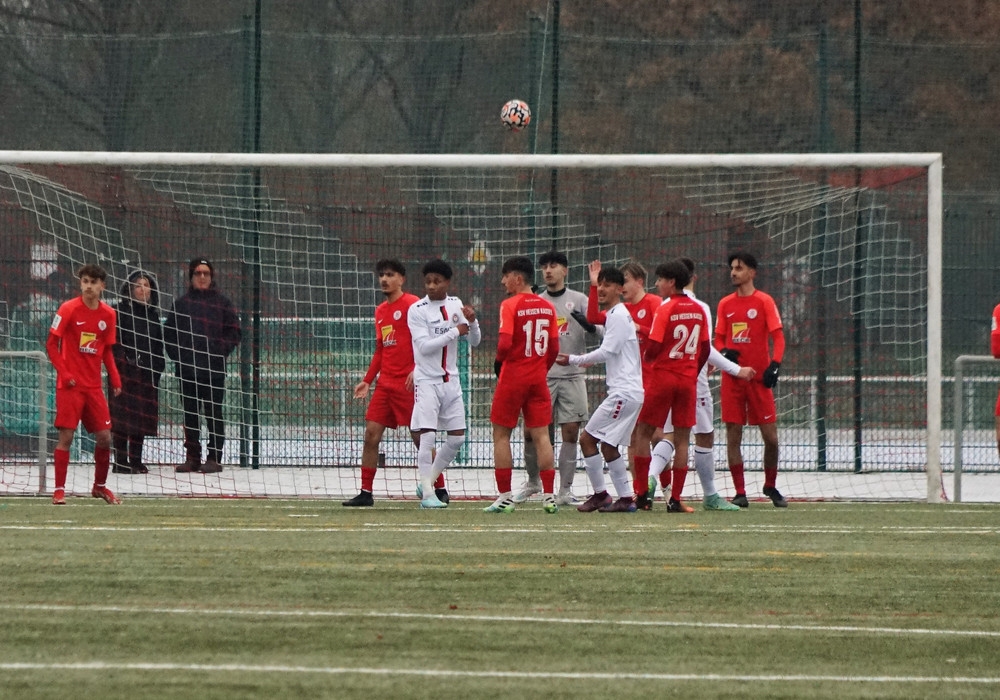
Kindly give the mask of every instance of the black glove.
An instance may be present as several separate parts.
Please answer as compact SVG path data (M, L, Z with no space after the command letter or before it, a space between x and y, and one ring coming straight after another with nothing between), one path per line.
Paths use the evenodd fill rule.
M731 362L738 363L738 359L740 354L739 351L733 349L727 348L723 348L720 352L721 355Z
M588 321L585 314L578 309L571 311L571 317L588 333L594 333L596 330L596 326Z
M502 361L496 359L493 366L495 375L498 377L500 376L502 365Z
M779 371L781 363L776 361L772 361L763 373L762 382L766 388L773 388L777 384L779 377Z

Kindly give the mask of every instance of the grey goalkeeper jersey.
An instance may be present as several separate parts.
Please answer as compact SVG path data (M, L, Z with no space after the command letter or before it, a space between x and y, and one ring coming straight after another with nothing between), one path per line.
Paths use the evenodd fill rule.
M586 315L588 303L588 296L582 293L565 288L561 293L552 294L546 289L539 291L538 295L551 303L555 307L557 320L559 328L559 352L566 354L583 354L587 352L587 333L579 323L571 317L571 311L578 310ZM547 375L550 379L563 378L572 378L585 375L585 369L578 367L553 365Z

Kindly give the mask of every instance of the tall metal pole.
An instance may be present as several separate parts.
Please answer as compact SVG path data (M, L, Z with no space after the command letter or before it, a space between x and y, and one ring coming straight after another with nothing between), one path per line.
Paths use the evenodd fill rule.
M863 428L863 348L864 330L862 316L864 307L863 296L866 292L863 276L867 225L862 219L860 208L860 193L856 197L856 226L853 275L856 287L852 302L854 364L853 371L854 395L854 472L861 473L863 466L862 454ZM854 152L862 152L862 92L861 88L862 64L862 0L854 0L854 115L855 119L854 138ZM861 186L861 175L860 170L856 170L856 185Z
M559 92L560 70L560 0L553 0L552 41L552 84L551 107L551 154L559 154ZM558 169L552 168L550 179L551 225L552 249L557 248L559 243L558 238Z
M249 254L249 289L244 282L244 309L251 308L250 328L249 343L244 342L241 347L241 384L243 389L240 461L241 466L259 468L261 437L259 408L261 347L261 301L262 287L260 262L259 234L261 214L261 172L259 167L253 167L250 173L250 193L253 215L250 220L244 248ZM262 0L254 0L253 16L247 20L248 49L245 63L243 140L245 152L259 153L261 149L262 98L261 94ZM244 311L242 324L246 330L246 316Z

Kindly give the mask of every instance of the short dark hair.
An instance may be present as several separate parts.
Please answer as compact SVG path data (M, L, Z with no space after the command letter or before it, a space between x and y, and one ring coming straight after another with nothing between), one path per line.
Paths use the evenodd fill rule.
M693 277L695 270L695 262L691 258L684 256L678 258L685 266L688 270Z
M84 264L77 270L77 277L81 279L85 276L102 281L102 282L106 281L107 275L106 271L100 266L96 264Z
M406 269L402 262L394 258L385 258L377 261L375 267L376 274L380 275L383 273L388 271L395 272L404 277L406 276Z
M453 271L450 265L442 259L435 259L425 264L422 269L422 274L425 276L429 274L440 274L445 280L450 280L453 275Z
M756 270L758 265L756 257L749 252L740 250L741 251L735 251L730 253L727 259L727 264L731 267L733 260L738 260L751 269Z
M538 266L542 267L548 264L557 264L568 268L569 264L567 256L563 253L555 250L551 250L541 255L538 261Z
M647 270L638 262L631 261L622 265L620 269L623 275L627 274L635 279L645 281L647 277Z
M674 259L665 263L658 265L656 269L656 277L668 280L673 280L676 289L681 290L690 283L690 273L687 267L681 259Z
M611 267L605 268L603 266L598 275L598 282L605 282L621 286L624 285L625 281L623 272L617 268Z
M531 284L534 280L535 268L530 258L523 256L516 256L508 259L504 262L501 269L501 273L505 275L512 272L521 274L525 282Z

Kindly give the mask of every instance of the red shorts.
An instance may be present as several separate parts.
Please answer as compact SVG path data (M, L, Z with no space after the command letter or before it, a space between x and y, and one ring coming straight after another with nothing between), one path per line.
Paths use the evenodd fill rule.
M656 380L648 382L644 386L645 396L638 420L643 423L661 428L665 425L669 414L674 427L689 428L694 426L696 421L696 407L697 387L696 380L678 378L660 373Z
M59 429L66 429L75 430L81 422L86 430L90 433L95 433L101 430L111 430L111 419L106 398L101 388L83 388L76 387L56 389L56 414L54 426Z
M720 390L721 413L722 421L728 423L757 426L776 422L776 409L773 391L767 388L759 381L746 381L738 380L729 375L723 375Z
M397 429L400 425L409 426L414 406L414 393L412 389L408 390L402 385L378 382L374 390L365 415L366 421L377 423L391 429Z
M490 417L491 423L512 429L516 427L519 417L523 412L525 428L534 428L548 426L552 420L551 397L547 382L544 378L541 382L528 383L510 382L498 382L493 398Z

